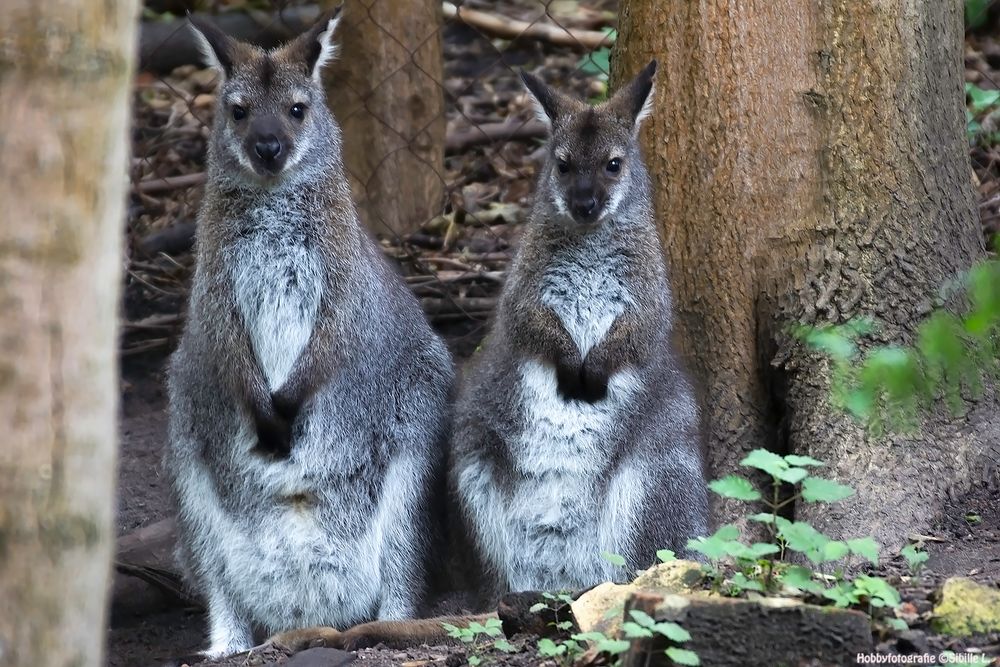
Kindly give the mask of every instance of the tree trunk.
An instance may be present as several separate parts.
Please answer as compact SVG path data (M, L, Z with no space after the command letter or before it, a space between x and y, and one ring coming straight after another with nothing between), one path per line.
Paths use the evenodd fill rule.
M0 212L0 422L6 430L0 452L0 663L8 667L101 666L112 535L117 403L116 330L125 185L127 127L137 5L133 0L92 0L70 3L5 0L0 19Z
M757 447L812 455L829 463L826 473L856 487L857 495L833 506L796 507L796 515L837 536L876 535L889 547L898 547L908 533L926 526L948 493L996 471L986 444L998 442L998 411L994 396L972 405L962 420L931 414L917 436L876 439L830 406L828 366L788 334L792 324L840 323L867 314L883 324L874 342L910 343L917 324L927 315L942 284L984 256L964 132L961 3L920 0L908 3L815 1L623 0L613 79L622 81L655 56L660 60L655 113L645 129L646 158L659 188L656 199L673 280L681 346L703 384L709 462L715 477L734 471L747 451ZM718 503L718 522L729 521L739 507Z
M346 0L338 39L342 56L326 76L329 105L343 130L345 161L361 216L370 230L380 235L399 235L411 232L442 210L444 194L443 165L445 128L441 31L441 3L437 0ZM338 4L341 0L328 0L329 7Z

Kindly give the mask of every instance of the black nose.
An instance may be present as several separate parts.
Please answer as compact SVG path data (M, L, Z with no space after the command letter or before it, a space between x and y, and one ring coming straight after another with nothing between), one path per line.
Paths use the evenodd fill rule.
M576 199L573 203L573 211L576 216L582 218L588 218L593 215L597 207L597 201L593 196Z
M255 151L259 157L265 161L272 161L281 153L281 144L273 134L257 141L255 145Z

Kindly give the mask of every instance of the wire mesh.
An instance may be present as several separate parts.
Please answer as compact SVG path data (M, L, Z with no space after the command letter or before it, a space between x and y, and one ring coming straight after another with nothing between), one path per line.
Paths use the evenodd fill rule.
M430 194L419 190L412 201L401 201L405 221L387 220L375 205L364 210L363 218L437 327L474 346L490 317L528 209L545 130L535 116L517 75L524 68L581 98L600 99L606 92L609 47L614 37L616 0L468 0L458 5L441 2L439 18L426 34L395 34L384 19L385 10L408 12L439 5L423 0L348 0L338 34L366 29L368 57L394 52L405 55L375 79L365 79L365 89L338 75L329 85L359 101L339 123L369 122L388 139L382 155L344 155L355 199L362 204L386 191L381 172L426 177ZM179 332L193 266L192 243L205 177L205 152L212 122L217 75L198 62L184 18L147 9L141 29L140 66L135 89L123 348L124 356L171 348ZM296 35L320 16L319 7L293 2L272 2L252 10L215 5L183 8L208 10L219 27L236 36L269 48ZM444 98L438 113L411 124L394 122L398 108L380 92L391 84L393 99L406 95ZM439 43L440 62L428 61L423 50ZM427 146L432 127L443 122L446 129L432 139L441 145ZM361 56L355 51L341 52L342 61ZM368 171L357 169L364 159Z

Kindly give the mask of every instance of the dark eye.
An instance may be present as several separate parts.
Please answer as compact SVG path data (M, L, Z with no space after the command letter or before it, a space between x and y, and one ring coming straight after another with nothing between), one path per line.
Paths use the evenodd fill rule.
M238 121L242 120L246 117L247 113L246 109L243 107L235 104L232 108L232 116L234 120Z
M557 165L558 170L560 174L565 174L569 172L570 168L569 164L564 160L558 160Z
M621 160L618 158L614 158L609 161L606 166L606 170L610 173L618 173L621 168Z
M289 112L292 117L301 120L304 118L306 107L304 104L296 104L291 107Z

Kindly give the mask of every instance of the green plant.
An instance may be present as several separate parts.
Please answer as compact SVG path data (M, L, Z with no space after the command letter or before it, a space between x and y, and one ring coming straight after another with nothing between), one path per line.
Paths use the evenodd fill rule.
M905 559L912 573L917 573L924 563L928 560L929 556L926 552L918 550L914 545L907 545L900 551L900 555Z
M964 7L965 24L967 29L977 29L984 26L987 18L987 11L992 0L965 0Z
M580 71L593 76L602 84L602 92L590 99L593 104L607 99L607 85L610 72L610 47L605 46L594 50L582 57L577 64ZM604 32L610 39L612 43L617 39L617 32L612 28L605 28Z
M491 618L482 623L473 621L466 627L460 627L447 623L442 623L442 627L446 630L448 636L459 640L470 647L470 653L467 658L468 664L475 667L483 663L482 650L491 647L504 652L514 652L518 650L503 637L502 624L499 619Z
M794 331L808 346L826 355L831 361L831 399L834 405L868 426L874 436L883 433L887 424L894 430L908 430L917 426L919 410L928 410L934 402L942 399L957 416L964 408L963 395L977 396L982 393L985 379L994 381L1000 377L1000 260L980 262L956 282L964 288L969 307L962 316L943 310L936 311L916 329L916 344L909 346L887 345L872 347L862 356L856 341L860 337L873 332L876 327L871 320L856 319L842 325L828 325L817 327L797 327Z
M761 492L745 477L731 475L709 483L709 489L723 497L762 504L768 511L747 516L748 520L764 524L769 541L746 544L740 539L740 530L734 525L723 525L711 536L689 540L688 547L706 556L712 563L706 570L717 588L730 595L741 595L749 591L767 595L783 588L824 599L840 607L867 607L870 614L876 609L899 606L899 594L884 580L876 577L862 576L847 581L840 572L834 576L817 573L806 567L782 562L787 551L798 552L815 566L837 563L846 564L853 556L877 565L880 549L871 537L837 540L831 539L806 522L788 520L779 512L794 502L833 503L853 495L851 487L815 475L814 471L825 464L811 457L796 455L783 456L758 448L741 460L741 466L762 471L770 477L767 494Z

